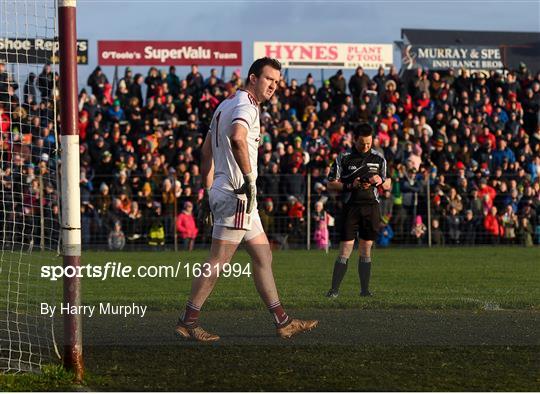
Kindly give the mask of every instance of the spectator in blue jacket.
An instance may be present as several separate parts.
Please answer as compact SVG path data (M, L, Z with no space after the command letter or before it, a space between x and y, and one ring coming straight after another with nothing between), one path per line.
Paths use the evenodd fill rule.
M505 139L500 139L498 145L498 149L492 152L492 160L491 162L492 168L496 168L502 166L505 160L509 162L510 164L515 163L516 159L514 153L511 149L507 147L507 143Z
M113 106L110 107L107 112L107 116L109 121L112 122L116 122L123 121L127 118L125 118L125 113L121 106L120 100L116 99L118 100L115 100Z
M381 224L381 227L377 241L377 244L382 247L388 247L394 235L394 233L389 223L389 219L388 216L383 216Z

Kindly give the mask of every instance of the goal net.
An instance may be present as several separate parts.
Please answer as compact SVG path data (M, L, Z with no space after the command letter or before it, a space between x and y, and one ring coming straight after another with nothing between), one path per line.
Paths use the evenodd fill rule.
M57 353L54 341L54 328L52 316L41 313L41 303L54 304L56 288L62 282L53 282L40 278L41 265L62 264L57 253L60 235L58 179L57 170L59 152L56 132L58 91L56 6L54 0L0 0L0 363L0 372L38 371L41 366L54 360Z

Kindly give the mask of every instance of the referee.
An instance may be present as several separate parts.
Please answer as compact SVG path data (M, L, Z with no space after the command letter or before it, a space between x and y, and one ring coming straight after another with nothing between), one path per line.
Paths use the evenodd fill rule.
M340 285L346 272L349 258L353 250L356 237L359 236L359 259L358 270L361 288L360 296L371 296L369 289L369 284L371 268L371 247L379 232L380 214L378 187L388 191L391 187L391 179L387 177L386 159L377 151L372 149L373 131L372 127L366 123L362 123L353 130L353 140L354 144L350 152L340 154L332 166L328 179L328 190L332 191L341 192L343 207L341 214L340 243L339 255L334 264L331 289L327 292L327 297L334 298L338 296Z

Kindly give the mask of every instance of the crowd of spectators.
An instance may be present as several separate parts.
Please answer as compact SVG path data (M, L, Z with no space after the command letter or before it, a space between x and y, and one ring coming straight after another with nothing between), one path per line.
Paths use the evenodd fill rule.
M259 211L265 228L275 246L286 247L291 244L306 244L308 215L311 211L311 239L321 249L336 241L340 198L326 192L327 173L338 154L352 147L351 127L360 122L369 122L375 129L373 148L385 155L394 188L381 195L382 226L378 243L382 246L407 243L424 244L430 239L434 245L453 244L498 243L531 245L540 242L540 73L532 74L524 65L518 70L486 73L463 70L430 71L421 69L401 76L395 67L383 69L370 78L361 67L347 80L341 70L317 86L311 73L302 81L282 79L276 95L260 107L261 137L258 172ZM166 69L150 68L146 76L126 68L123 78L112 83L98 66L79 95L82 224L83 244L107 244L112 248L123 248L125 244L145 244L157 247L171 243L176 233L186 248L209 240L210 228L199 220L198 211L203 192L199 164L201 147L216 106L244 84L238 69L223 81L215 68L205 77L195 65L185 77L177 74L174 65ZM57 149L53 131L54 83L55 75L48 65L38 77L30 74L21 92L0 63L0 128L2 139L2 192L16 175L26 180L20 191L23 205L39 216L39 196L34 174L54 172ZM52 175L45 186L43 203L50 213L57 209L56 182Z

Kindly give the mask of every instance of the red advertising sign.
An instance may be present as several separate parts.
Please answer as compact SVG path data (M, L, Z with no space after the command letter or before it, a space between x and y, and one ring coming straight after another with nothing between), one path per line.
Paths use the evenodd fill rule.
M188 65L217 66L242 66L242 46L240 41L98 41L98 65L123 65L127 66L150 65L175 65L184 66Z

